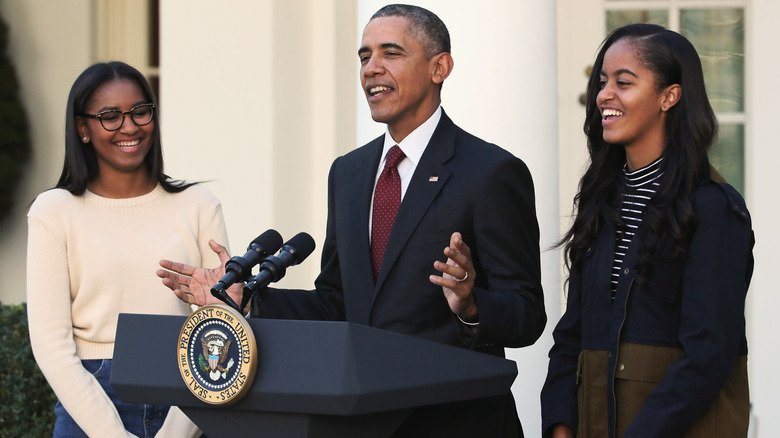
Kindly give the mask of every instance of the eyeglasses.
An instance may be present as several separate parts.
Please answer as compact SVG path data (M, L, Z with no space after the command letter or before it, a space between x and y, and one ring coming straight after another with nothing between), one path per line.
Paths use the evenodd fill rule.
M151 103L138 105L127 111L112 110L104 111L94 114L84 114L84 116L91 118L95 118L99 120L103 128L108 131L114 131L119 130L122 126L126 115L129 114L133 122L138 126L144 126L150 123L153 119L155 105Z

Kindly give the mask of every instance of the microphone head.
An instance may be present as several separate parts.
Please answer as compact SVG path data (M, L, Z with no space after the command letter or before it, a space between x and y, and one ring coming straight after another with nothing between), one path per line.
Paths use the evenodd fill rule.
M297 234L286 242L284 246L289 248L290 252L294 257L296 261L296 264L300 263L306 259L314 250L316 246L314 239L306 232L302 232Z
M281 248L283 240L281 235L275 229L269 229L257 237L252 241L247 249L250 250L255 246L260 246L266 254L274 254Z

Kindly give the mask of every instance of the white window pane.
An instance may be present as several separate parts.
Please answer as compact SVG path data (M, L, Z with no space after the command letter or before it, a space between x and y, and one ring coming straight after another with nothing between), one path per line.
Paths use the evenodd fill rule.
M744 75L745 53L744 9L686 9L681 11L680 20L680 33L690 40L696 48L701 59L708 93L711 104L716 112L744 112Z
M719 129L719 137L717 142L710 150L709 154L710 162L722 176L744 196L744 124L720 124Z
M668 28L668 14L667 10L612 10L607 12L606 20L607 30L607 34L621 26L633 23L648 23L660 25Z

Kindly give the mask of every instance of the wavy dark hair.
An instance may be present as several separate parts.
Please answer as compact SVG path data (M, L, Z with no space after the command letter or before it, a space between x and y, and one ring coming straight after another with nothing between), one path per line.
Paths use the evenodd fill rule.
M138 84L147 102L157 104L153 90L144 76L136 69L122 62L96 63L82 72L71 87L67 103L66 116L65 157L62 172L55 187L65 189L77 196L84 194L89 182L98 175L98 164L96 154L91 142L86 144L81 142L76 123L77 117L82 117L95 92L101 86L115 79L128 79ZM154 111L155 120L151 147L144 160L147 171L168 192L173 193L180 192L197 183L171 180L164 172L163 158L159 122L159 111Z
M619 220L616 205L619 188L619 176L626 159L624 147L618 144L610 144L604 141L600 113L597 102L605 53L616 42L625 39L630 41L641 64L652 72L659 92L670 85L679 84L681 88L680 100L667 113L665 131L667 144L664 149L664 172L659 190L648 204L643 229L638 240L640 259L637 267L639 283L651 274L651 259L661 256L676 257L685 251L696 228L696 220L691 201L691 196L706 160L707 152L717 137L717 120L707 97L700 59L692 44L681 35L657 25L645 24L631 24L614 30L603 42L592 69L587 88L586 118L584 124L590 160L588 168L580 181L578 194L574 198L575 221L558 245L564 247L564 256L571 277L580 270L584 253L592 247L606 220Z

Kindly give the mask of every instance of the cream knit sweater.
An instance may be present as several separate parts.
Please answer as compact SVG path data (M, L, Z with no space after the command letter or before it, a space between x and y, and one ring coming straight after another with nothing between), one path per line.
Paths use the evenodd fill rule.
M196 266L216 267L220 261L208 245L209 238L227 245L226 229L219 201L204 187L196 185L176 194L167 193L159 184L152 192L136 198L120 199L103 198L88 191L82 196L74 196L62 189L53 189L40 194L28 212L27 297L30 338L36 360L49 383L67 411L89 436L112 437L128 436L112 403L95 379L81 365L80 359L112 358L118 313L170 314L187 315L191 309L165 287L155 273L160 259L168 259ZM167 422L181 424L181 412L174 408ZM181 437L192 431L181 431Z

